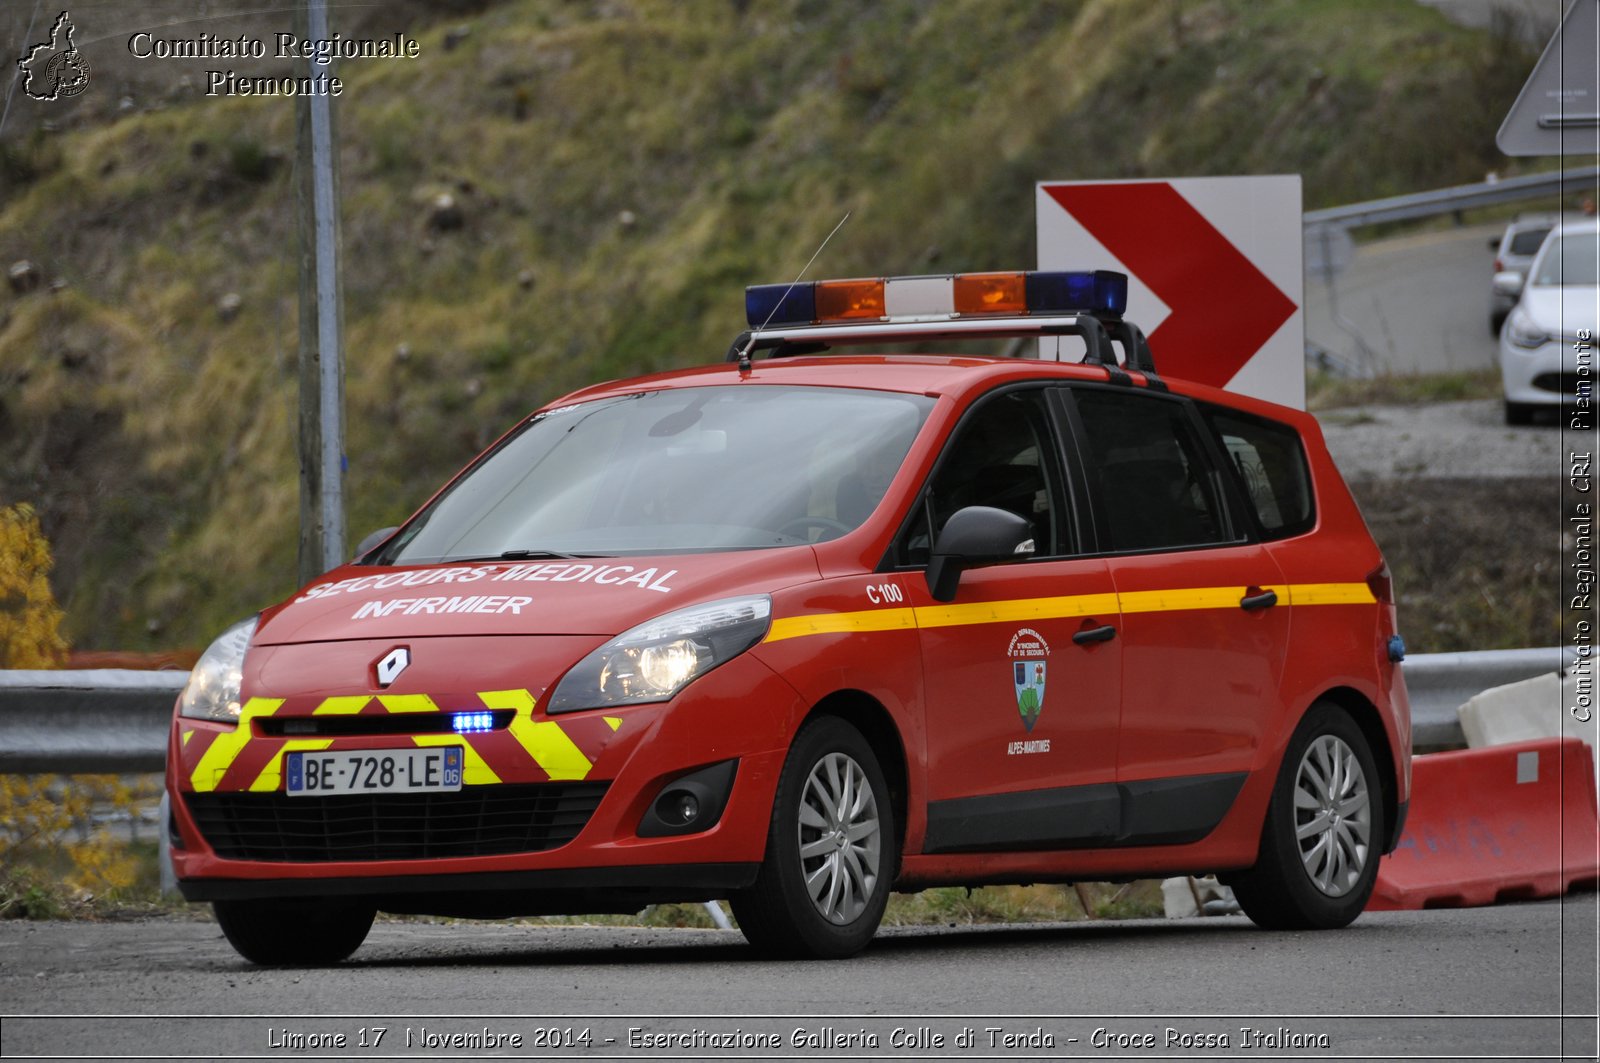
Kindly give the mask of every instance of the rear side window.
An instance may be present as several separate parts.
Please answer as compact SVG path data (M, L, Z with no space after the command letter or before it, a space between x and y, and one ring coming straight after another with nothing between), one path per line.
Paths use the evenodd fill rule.
M1313 499L1305 456L1298 434L1292 428L1273 422L1240 416L1215 408L1206 410L1206 418L1238 479L1242 493L1248 500L1265 539L1279 539L1303 533L1311 528L1315 520Z
M1535 254L1550 231L1550 227L1539 227L1541 228L1522 229L1513 233L1510 240L1509 253L1521 256L1531 256Z
M1092 490L1100 503L1101 546L1112 553L1205 546L1234 541L1224 514L1217 480L1183 403L1123 392L1074 389L1074 399L1084 431L1084 465Z

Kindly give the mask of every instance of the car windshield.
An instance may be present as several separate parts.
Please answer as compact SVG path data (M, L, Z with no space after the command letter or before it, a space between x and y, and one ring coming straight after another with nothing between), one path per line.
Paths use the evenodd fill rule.
M508 553L595 555L745 549L794 545L834 538L860 525L878 505L934 402L925 396L845 388L746 385L670 389L586 402L538 414L475 465L405 528L375 560L379 564L411 564L500 557Z
M1592 232L1554 236L1541 257L1532 283L1536 286L1593 286L1600 282L1600 233Z

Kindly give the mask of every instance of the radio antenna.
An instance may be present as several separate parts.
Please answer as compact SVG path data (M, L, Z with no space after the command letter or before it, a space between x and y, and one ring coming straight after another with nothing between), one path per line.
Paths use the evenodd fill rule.
M852 211L847 211L821 243L810 258L773 306L766 318L759 327L751 332L748 340L738 356L738 372L747 374L752 368L750 356L757 337L768 325L794 288L798 284L827 245L851 216Z

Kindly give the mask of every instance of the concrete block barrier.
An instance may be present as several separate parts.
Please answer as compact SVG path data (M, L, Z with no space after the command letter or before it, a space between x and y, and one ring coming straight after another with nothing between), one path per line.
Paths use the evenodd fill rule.
M1397 851L1383 859L1369 910L1481 906L1508 901L1558 896L1575 887L1593 887L1600 882L1600 822L1597 818L1593 753L1583 741L1573 738L1558 738L1419 756L1413 759L1412 801L1406 827Z

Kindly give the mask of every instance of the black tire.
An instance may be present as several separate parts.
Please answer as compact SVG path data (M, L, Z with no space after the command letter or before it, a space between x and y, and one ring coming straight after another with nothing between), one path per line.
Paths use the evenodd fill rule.
M214 902L213 910L226 938L241 956L256 964L268 966L320 966L338 963L353 954L366 938L376 914L374 905L357 901L327 898Z
M1506 401L1504 405L1504 420L1507 425L1520 426L1533 424L1537 407L1531 404Z
M1257 863L1251 870L1231 876L1229 881L1244 912L1264 929L1331 929L1349 925L1365 908L1373 889L1387 825L1384 813L1383 784L1365 735L1350 716L1333 704L1320 702L1312 706L1296 730L1286 750L1268 806ZM1336 801L1317 783L1325 777L1347 797ZM1349 774L1350 756L1361 773L1360 780ZM1366 799L1360 811L1353 807L1358 790ZM1307 827L1317 831L1303 840L1296 835ZM1340 767L1331 771L1326 767L1336 758Z
M888 787L875 754L859 730L840 718L823 715L804 725L791 745L777 788L764 860L754 885L729 899L746 940L766 956L803 959L844 958L860 952L873 937L883 915L898 861L898 834ZM853 779L855 799L842 818L826 802L830 770L843 788L845 778ZM815 902L805 880L808 874L821 877L823 899ZM825 852L802 855L802 847L834 846ZM859 834L871 822L877 830Z

